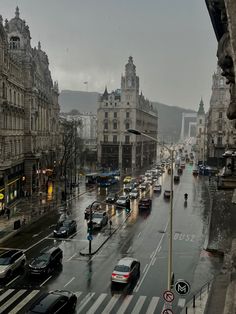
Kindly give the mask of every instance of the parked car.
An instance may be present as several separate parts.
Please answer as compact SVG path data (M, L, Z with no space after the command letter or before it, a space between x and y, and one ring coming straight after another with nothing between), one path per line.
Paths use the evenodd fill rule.
M124 184L130 183L132 179L132 177L130 176L126 176L123 181Z
M164 198L166 199L170 199L171 195L171 191L169 190L165 190L164 193Z
M76 232L77 226L77 224L75 220L67 219L61 224L57 225L57 226L54 230L54 236L57 237L67 237L67 236L72 234Z
M108 222L108 216L106 211L101 211L99 212L95 212L92 217L93 227L93 229L97 229L101 228L107 224Z
M152 200L149 198L142 198L139 200L138 207L140 209L151 209L152 204Z
M107 195L106 200L106 202L109 203L115 203L118 198L118 194L117 193L113 193L111 192Z
M183 173L183 169L182 168L178 168L177 172L179 176L180 175Z
M129 196L127 195L124 195L120 196L116 202L116 205L123 207L125 207L127 204L129 200Z
M77 301L77 296L72 292L64 290L55 290L48 292L44 293L38 298L36 300L31 306L29 310L25 313L31 314L35 314L37 313L44 314L49 314L53 313L58 314L70 313L74 313L76 307Z
M125 257L121 259L114 268L114 269L111 276L111 281L114 282L123 283L125 284L133 281L139 278L140 272L140 263L138 260L131 257Z
M129 194L130 199L134 199L138 198L139 194L138 188L137 190L136 188L132 190Z
M48 250L46 250L42 252L36 257L31 260L28 266L29 273L32 275L49 275L52 271L56 269L56 267L62 264L63 252L59 247L53 247Z
M197 169L193 169L192 173L194 176L198 176L199 172Z
M154 184L152 183L154 182L152 177L149 177L146 182L150 185Z
M95 211L99 211L101 209L101 205L98 201L98 203L94 203L92 206L92 215ZM87 206L84 213L84 217L85 219L89 219L90 213L90 206L91 205Z
M0 257L0 277L1 279L6 278L10 278L14 271L15 271L20 268L23 268L26 262L26 257L23 251L21 250L15 249L11 249L13 250L8 250L1 254Z
M175 183L179 183L180 181L180 176L179 175L175 175L174 177L174 181Z
M162 189L162 186L159 184L155 184L153 188L154 193L155 192L159 192L160 193Z

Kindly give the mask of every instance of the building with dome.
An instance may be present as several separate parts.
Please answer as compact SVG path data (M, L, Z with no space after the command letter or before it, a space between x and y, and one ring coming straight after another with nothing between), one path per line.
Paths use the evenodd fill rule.
M132 170L141 168L146 165L150 164L156 160L157 146L156 142L149 139L143 136L138 136L128 133L126 129L137 129L157 139L158 125L158 115L154 105L139 92L139 78L136 74L136 67L133 62L133 58L130 56L128 62L125 67L125 75L121 77L121 88L109 93L106 88L99 100L97 116L98 122L97 147L98 151L98 164L104 168Z
M14 17L9 22L6 18L4 26L2 17L0 17L0 128L0 192L4 197L0 204L6 204L12 201L23 193L30 194L38 188L46 187L53 169L59 144L59 115L58 92L58 83L53 83L49 67L49 63L47 55L41 48L40 42L37 48L31 48L31 39L29 27L24 20L20 18L19 8L17 6Z

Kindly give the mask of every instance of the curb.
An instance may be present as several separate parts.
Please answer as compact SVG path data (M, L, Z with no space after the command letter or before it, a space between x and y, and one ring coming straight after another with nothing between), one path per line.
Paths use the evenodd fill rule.
M206 181L205 183L207 187L208 192L210 201L210 205L208 219L208 224L205 240L203 246L204 250L209 251L210 249L208 248L210 235L210 230L212 214L213 204L213 200L212 195L210 190L209 185L206 184Z

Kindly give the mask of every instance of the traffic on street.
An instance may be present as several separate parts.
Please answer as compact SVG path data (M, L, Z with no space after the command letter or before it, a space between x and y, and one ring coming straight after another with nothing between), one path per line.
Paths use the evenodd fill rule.
M171 308L174 313L179 313L191 297L191 293L182 296L172 289L175 299L167 304L163 296L167 289L168 235L170 199L170 159L165 159L136 176L124 176L116 183L107 187L86 187L85 181L81 180L78 197L44 217L1 245L0 266L1 289L0 294L0 313L37 313L38 309L55 301L55 308L61 304L60 313L141 313L160 313L167 308ZM202 250L206 232L209 202L208 192L200 176L193 176L193 165L184 162L179 172L177 163L174 168L174 176L179 178L174 180L173 199L173 283L180 278L186 280L193 291L211 279L220 266L220 259ZM188 198L183 197L187 192ZM91 251L89 255L89 243Z

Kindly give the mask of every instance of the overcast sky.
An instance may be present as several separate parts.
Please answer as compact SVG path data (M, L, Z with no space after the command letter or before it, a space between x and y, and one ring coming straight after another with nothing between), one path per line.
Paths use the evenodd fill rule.
M132 55L136 66L137 74L140 78L140 89L147 98L167 104L196 110L202 96L207 110L211 93L212 75L216 68L216 51L217 43L205 4L205 0L0 0L2 17L10 19L14 16L16 4L20 10L20 16L29 26L32 38L31 42L34 47L40 39L42 48L48 55L53 80L58 80L60 89L84 90L103 92L106 84L109 91L120 87L120 78L128 59L129 55ZM88 87L83 83L88 80Z

